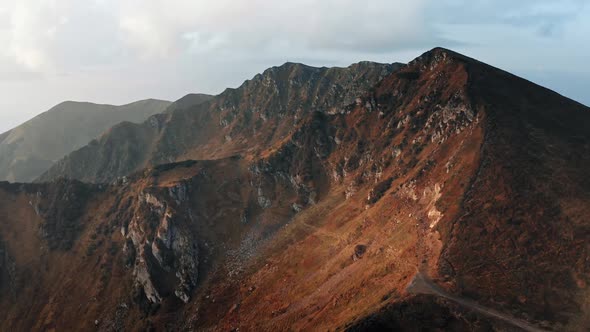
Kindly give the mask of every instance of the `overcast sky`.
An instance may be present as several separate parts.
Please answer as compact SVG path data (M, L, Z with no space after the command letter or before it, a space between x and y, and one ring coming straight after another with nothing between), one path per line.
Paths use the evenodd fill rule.
M574 0L282 0L0 0L0 133L65 100L73 100L120 104L147 98L175 100L190 92L219 93L226 87L235 87L265 68L291 61L313 65L342 66L363 60L386 62L406 62L436 46L448 47L537 82L590 106L590 42L590 1Z

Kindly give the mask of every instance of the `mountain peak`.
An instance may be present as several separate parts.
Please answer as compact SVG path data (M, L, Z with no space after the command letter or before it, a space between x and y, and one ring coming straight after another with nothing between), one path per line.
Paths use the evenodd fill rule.
M315 67L311 66L301 63L290 62L286 62L279 66L274 66L264 70L261 74L257 74L251 81L267 80L270 78L277 78L281 75L298 73L300 74L313 72L321 70L322 68Z
M184 96L173 103L166 111L166 113L169 113L176 109L188 108L195 105L211 100L213 97L212 95L196 93L191 93Z
M317 69L318 67L313 66L298 62L294 62L288 61L279 66L275 66L271 67L271 69L274 68L302 68L300 67L307 68L315 68Z
M103 103L98 103L85 101L81 101L67 100L59 103L48 110L47 112L50 112L58 110L77 110L81 111L85 108L91 107L92 108L101 108L108 109L120 107L120 108L131 107L140 107L146 105L154 105L159 108L164 109L166 105L172 104L170 103L172 102L165 100L153 98L149 98L118 105Z
M399 62L389 63L384 63L373 61L359 61L348 66L347 68L359 68L368 67L389 66L400 66L405 64Z
M454 51L444 48L440 47L436 47L424 53L407 64L411 67L419 66L421 70L428 69L432 69L438 65L442 63L446 64L453 63L458 63L477 62L477 61L464 55Z
M352 73L357 72L375 69L376 68L382 68L390 70L393 68L403 65L402 63L382 63L371 61L360 61L349 65L345 67L338 67L314 66L296 62L290 62L288 61L278 66L274 66L267 69L260 74L256 75L252 80L257 80L287 73L296 75L301 74L318 73L328 71L341 71L343 72L348 71Z
M51 111L74 107L85 105L97 105L92 103L80 101L67 100L61 102L50 108L47 112L51 112Z

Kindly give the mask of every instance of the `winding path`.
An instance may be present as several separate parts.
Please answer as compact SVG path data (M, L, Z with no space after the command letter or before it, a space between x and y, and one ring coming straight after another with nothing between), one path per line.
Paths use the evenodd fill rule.
M534 332L547 332L547 330L541 329L525 321L502 313L493 309L485 307L472 300L458 297L449 293L437 285L424 274L419 272L415 276L405 289L410 293L417 294L427 294L442 297L452 301L460 305L478 312L501 320L527 331Z

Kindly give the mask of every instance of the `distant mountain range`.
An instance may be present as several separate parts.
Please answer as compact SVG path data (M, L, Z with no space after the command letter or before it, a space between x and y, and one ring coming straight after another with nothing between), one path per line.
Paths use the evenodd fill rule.
M160 110L140 123L123 122L88 136L97 138L54 152L66 154L33 183L0 183L0 331L437 331L585 331L590 325L590 137L590 108L516 76L450 50L436 47L407 64L357 63L345 68L318 68L292 63L268 69L240 86L213 97L190 95ZM36 146L34 150L36 158L53 161ZM2 146L20 142L3 134ZM0 151L1 160L16 160L11 153Z
M11 130L0 135L0 179L15 182L26 182L31 181L39 176L52 166L54 162L60 159L77 149L82 147L107 129L122 121L141 122L151 115L163 112L171 102L151 99L136 102L122 106L104 105L82 102L64 102L52 108L48 111L34 118Z

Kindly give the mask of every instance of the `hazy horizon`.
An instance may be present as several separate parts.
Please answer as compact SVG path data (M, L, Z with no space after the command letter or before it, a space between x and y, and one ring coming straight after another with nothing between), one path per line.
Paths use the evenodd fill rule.
M563 1L558 4L551 1L472 1L458 0L441 3L431 0L421 0L412 2L377 0L359 3L350 0L334 1L289 0L279 3L263 0L236 3L228 0L210 1L172 1L154 0L143 2L128 0L58 1L32 0L10 1L0 0L0 39L6 46L0 53L0 88L5 97L0 100L0 132L4 132L66 100L120 105L147 98L163 99L173 101L189 93L217 94L227 87L235 87L267 68L290 61L319 66L345 66L358 61L407 62L433 47L440 46L452 49L523 77L584 104L590 104L586 86L590 80L590 68L586 63L590 47L583 42L590 31L590 5L580 0Z

